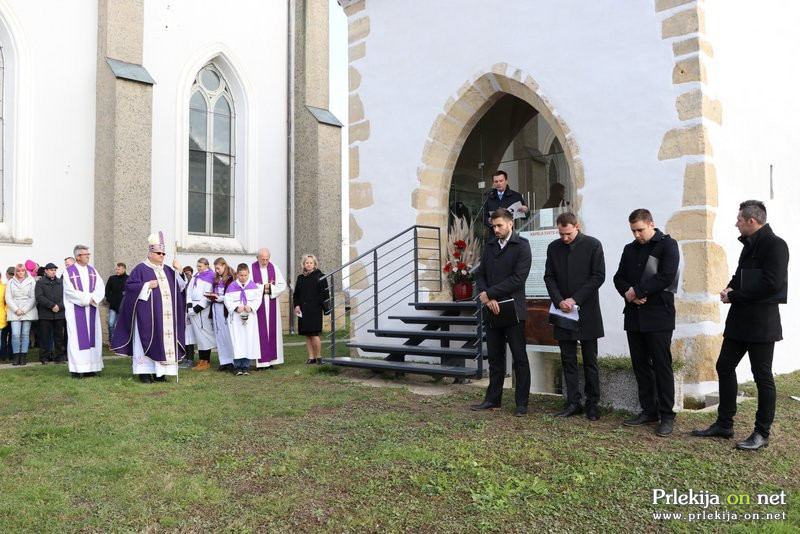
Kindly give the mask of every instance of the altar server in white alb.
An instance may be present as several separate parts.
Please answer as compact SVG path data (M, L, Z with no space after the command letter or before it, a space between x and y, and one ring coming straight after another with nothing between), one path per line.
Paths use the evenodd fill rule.
M193 278L187 291L187 299L191 305L188 309L188 318L190 323L194 343L199 353L199 359L197 365L192 369L199 370L206 370L210 368L210 359L211 349L216 348L216 338L211 310L212 302L205 296L213 292L215 273L210 268L208 260L204 257L197 260L197 273Z
M256 362L256 369L274 369L274 365L284 364L282 329L280 309L278 302L279 297L286 289L286 281L279 268L270 261L271 257L269 249L263 248L258 251L257 261L252 264L252 278L255 283L263 285L264 303L258 310L256 317L258 326L259 346L259 357Z
M103 369L102 348L102 333L100 315L97 309L105 294L104 282L97 272L89 263L90 255L88 246L83 245L75 245L73 252L76 261L66 269L63 286L65 315L68 339L67 350L69 370L73 378L92 376Z
M237 266L236 280L229 285L224 296L225 305L230 315L229 324L234 354L234 366L237 376L249 375L250 360L257 360L260 354L258 328L255 315L262 303L264 290L262 285L256 283L250 279L250 273L247 264L242 263Z

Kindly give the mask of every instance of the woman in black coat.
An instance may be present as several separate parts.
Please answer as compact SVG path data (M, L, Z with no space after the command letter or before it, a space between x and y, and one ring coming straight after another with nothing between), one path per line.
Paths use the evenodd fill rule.
M309 254L302 257L303 272L297 277L293 297L294 311L298 316L298 334L306 336L306 345L308 353L308 359L306 364L322 363L321 356L321 345L320 334L322 330L323 303L329 298L327 281L324 274L318 268L318 261L314 255Z

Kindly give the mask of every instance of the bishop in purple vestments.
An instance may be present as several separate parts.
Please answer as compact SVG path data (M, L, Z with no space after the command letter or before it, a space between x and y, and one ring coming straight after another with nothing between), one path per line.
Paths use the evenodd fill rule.
M163 232L149 236L148 259L134 268L126 282L124 297L114 335L112 350L132 357L133 372L144 383L165 380L165 375L177 375L177 362L185 356L184 338L185 328L185 302L181 292L187 284L180 265L175 259L171 267L163 265L165 251Z

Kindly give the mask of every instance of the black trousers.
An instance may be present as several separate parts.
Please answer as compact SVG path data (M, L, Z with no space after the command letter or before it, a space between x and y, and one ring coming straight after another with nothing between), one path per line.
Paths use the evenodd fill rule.
M11 328L10 324L3 328L0 332L0 352L0 356L3 356L7 358L10 358L12 354L11 335Z
M525 322L521 320L519 324L503 328L486 327L489 368L489 385L486 392L485 401L495 404L500 404L502 399L503 385L506 373L506 342L510 346L512 357L512 368L515 378L515 400L517 406L528 406L528 401L531 381L529 364L525 346Z
M562 366L566 383L567 403L572 404L578 404L582 401L579 386L579 371L577 359L577 340L559 340L561 355ZM583 362L585 383L584 388L587 405L597 405L599 398L599 373L597 361L597 349L598 343L596 339L590 340L580 340Z
M658 415L663 419L671 419L675 418L674 405L674 376L672 368L671 341L673 331L645 332L634 332L628 331L627 336L630 350L633 369L637 383L639 400L642 410L647 414Z
M751 369L758 390L758 405L756 414L755 431L765 437L769 437L771 425L774 419L776 400L776 390L772 372L774 342L757 343L724 339L716 366L719 379L719 385L720 403L718 409L718 423L725 428L733 428L733 419L737 410L736 398L738 387L736 368L746 352L749 356Z
M61 357L66 355L64 338L65 324L65 319L38 319L39 326L40 340L39 346L40 350L40 361L52 361L56 359L53 357ZM50 342L51 336L54 342L51 346Z

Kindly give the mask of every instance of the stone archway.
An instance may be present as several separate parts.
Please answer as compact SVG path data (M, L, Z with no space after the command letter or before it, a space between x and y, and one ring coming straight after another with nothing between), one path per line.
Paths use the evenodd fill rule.
M510 94L531 105L549 125L563 147L576 195L576 212L580 206L580 190L584 184L583 164L579 154L578 145L567 124L541 92L538 83L530 76L504 63L498 63L486 72L477 75L460 88L455 98L448 99L441 114L436 118L430 130L421 159L422 164L418 169L419 187L412 192L412 205L417 211L416 223L447 228L450 183L455 166L467 137L484 114L504 95Z

